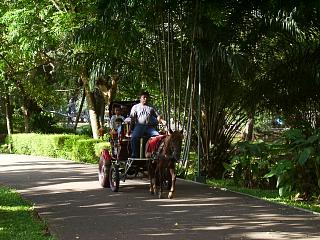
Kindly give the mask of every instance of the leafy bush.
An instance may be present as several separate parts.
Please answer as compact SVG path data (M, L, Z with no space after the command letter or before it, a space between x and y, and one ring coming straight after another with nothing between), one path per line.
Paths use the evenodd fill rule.
M92 136L92 130L90 125L84 125L86 126L82 126L78 128L77 132L82 135Z
M10 142L12 146L12 152L20 154L35 155L56 157L68 159L81 162L97 163L99 154L103 148L110 148L109 142L104 142L101 140L96 140L88 137L84 135L60 134L54 134L50 135L40 134L30 133L32 134L15 134L11 135L11 138L6 140L8 144Z
M0 153L10 153L9 145L7 144L4 144L0 145Z
M13 129L18 132L24 132L25 125L24 125L25 123L22 111L22 109L20 108L16 109L15 107L13 114L12 119L13 117L12 121L13 125Z
M110 151L111 146L110 148L110 143L105 141L101 141L103 142L99 142L94 145L94 152L96 156L100 156L102 150L105 149L109 149Z
M279 189L280 196L286 195L295 192L304 199L308 199L314 195L319 196L320 192L320 134L319 130L310 131L310 127L306 132L304 129L292 129L287 131L283 134L283 138L286 145L286 151L281 160L275 164L270 172L265 176L268 177L277 176L277 186Z
M273 116L271 114L265 113L261 113L256 116L255 117L255 122L254 127L256 132L261 132L268 131L270 130L272 126Z
M55 125L52 125L50 130L52 130L48 133L61 134L74 134L75 132L73 128L65 127L58 124L53 124Z
M53 131L53 125L57 122L53 119L55 118L49 114L44 112L39 112L41 113L33 114L30 119L30 124L32 131L42 133L52 133Z
M2 133L3 134L7 132L6 124L5 119L5 117L2 118L2 116L0 116L0 135Z
M266 188L270 188L274 187L272 179L268 179L264 177L269 170L271 165L270 150L268 146L264 142L254 143L246 141L244 142L239 142L236 146L236 154L232 159L230 164L223 164L226 170L225 175L229 174L233 179L237 185L253 188L254 187Z
M98 158L94 157L96 158L92 159L92 156L96 156L95 153L94 145L99 142L100 142L100 140L90 139L80 139L74 143L72 147L71 158L72 159L77 160L75 161L85 162L97 163L98 159Z

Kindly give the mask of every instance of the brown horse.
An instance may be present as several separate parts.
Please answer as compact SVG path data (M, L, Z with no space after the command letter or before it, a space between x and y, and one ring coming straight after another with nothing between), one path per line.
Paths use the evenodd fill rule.
M179 161L180 157L183 135L182 131L173 131L169 130L170 135L163 136L161 140L158 142L156 147L150 152L150 148L149 146L152 139L149 139L146 146L146 157L151 158L148 170L149 170L150 188L150 193L152 194L156 193L160 199L162 196L163 188L163 184L167 179L168 183L168 189L169 190L168 198L172 199L175 192L176 176L176 171L175 166L177 161Z

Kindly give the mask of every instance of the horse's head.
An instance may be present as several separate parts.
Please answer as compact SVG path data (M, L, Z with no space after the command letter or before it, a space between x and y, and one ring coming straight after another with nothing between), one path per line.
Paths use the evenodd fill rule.
M166 153L172 158L176 161L179 161L180 159L181 149L183 137L183 131L172 131L170 128L169 131L170 134L168 138Z

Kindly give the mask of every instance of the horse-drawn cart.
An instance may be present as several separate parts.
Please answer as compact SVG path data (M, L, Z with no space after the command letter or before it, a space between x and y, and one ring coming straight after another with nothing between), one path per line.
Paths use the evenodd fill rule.
M125 118L117 132L110 132L110 136L109 138L111 149L104 149L101 154L99 162L99 182L101 186L106 188L109 187L113 192L117 192L119 190L120 180L125 181L129 175L132 176L136 176L140 173L144 175L147 173L150 180L150 193L158 192L160 198L161 196L163 182L167 182L167 188L171 190L170 198L171 198L174 190L175 178L176 178L174 166L176 161L179 160L182 140L182 132L177 131L172 136L164 132L163 129L158 129L161 134L162 135L148 139L143 136L140 140L140 145L138 151L138 158L131 158L131 138L130 134L132 126L130 120ZM123 116L128 116L133 105L137 103L136 101L127 101L123 102L114 102L110 104L109 111L111 115L115 106L121 107ZM162 168L157 167L160 160L164 163L160 165L165 167L166 171L162 171Z

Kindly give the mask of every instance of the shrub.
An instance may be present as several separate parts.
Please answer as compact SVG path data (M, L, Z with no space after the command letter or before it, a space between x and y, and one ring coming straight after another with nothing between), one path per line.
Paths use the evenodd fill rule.
M10 153L9 145L7 144L4 144L0 145L0 153Z
M72 153L71 159L81 162L86 162L97 163L98 158L96 158L96 156L94 146L96 143L100 142L100 140L90 139L80 139L73 144L71 155Z
M232 177L235 183L236 184L241 186L253 188L253 187L266 188L274 188L272 179L268 179L264 177L266 173L268 173L270 169L272 164L272 160L270 157L270 150L267 144L263 143L265 142L254 143L246 141L244 142L239 142L236 146L236 150L237 154L233 157L230 164L223 164L226 170L225 175L228 174Z
M98 157L103 147L104 148L109 148L110 146L108 142L103 142L102 140L98 140L90 138L84 135L62 134L51 134L53 135L39 134L32 133L30 134L13 134L9 140L7 137L7 143L11 143L13 153L32 155L36 155L56 157L68 159L76 161L91 163L97 163ZM5 145L1 146L0 150L5 149Z
M2 117L0 114L0 134L3 133L1 134L7 133L6 122L5 121L5 117Z
M103 141L101 142L99 142L94 145L94 151L96 156L100 156L102 150L105 149L109 149L107 150L111 151L111 147L109 142Z
M78 133L83 135L92 136L92 130L90 125L87 125L79 127L77 131Z
M55 123L54 117L49 114L44 112L40 112L32 115L30 120L30 124L32 131L42 133L49 133L53 132L53 126L56 122Z
M291 193L297 193L304 199L309 199L312 195L319 196L320 192L320 130L312 130L311 132L309 127L307 130L303 129L290 129L283 134L283 139L286 147L285 152L281 157L281 160L275 164L271 170L266 176L267 177L277 176L277 186L279 189L279 193L281 196L290 194Z

